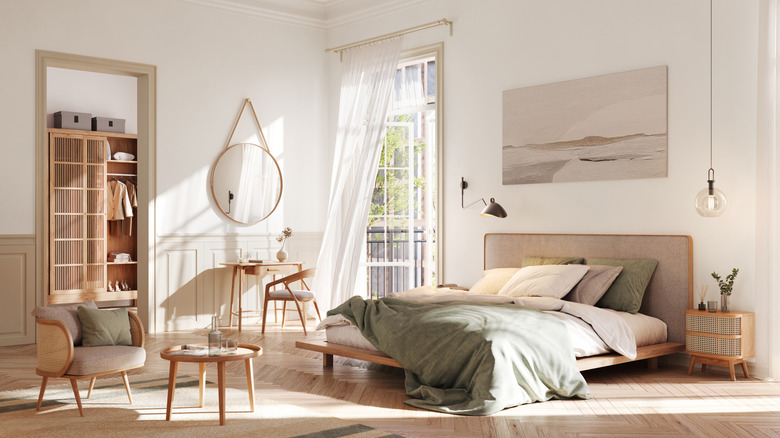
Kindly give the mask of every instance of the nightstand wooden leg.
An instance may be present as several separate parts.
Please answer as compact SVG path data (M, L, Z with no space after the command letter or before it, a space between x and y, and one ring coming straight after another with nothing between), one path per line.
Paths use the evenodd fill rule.
M730 373L730 377L732 381L736 381L735 369L734 368L736 364L737 363L732 363L730 361L728 365Z
M689 366L688 373L689 375L692 374L695 364L695 356L692 356L691 359Z
M741 364L744 375L747 378L749 378L749 375L746 363L745 361L742 361Z

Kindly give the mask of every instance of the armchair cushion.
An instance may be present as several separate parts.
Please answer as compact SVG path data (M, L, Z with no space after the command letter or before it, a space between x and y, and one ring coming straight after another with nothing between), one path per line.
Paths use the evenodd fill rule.
M99 346L97 347L78 347L74 348L74 355L72 363L66 373L69 375L88 375L117 370L124 370L142 366L144 364L146 355L145 348L129 346Z
M82 344L82 329L78 314L78 307L84 307L94 309L98 308L94 301L89 302L59 305L54 305L46 307L42 306L36 306L31 313L36 318L55 320L61 321L68 329L75 345L78 346Z
M128 346L132 345L132 341L128 316L127 309L123 308L111 309L91 309L82 307L78 309L79 319L81 323L83 335L82 345L86 347L91 347L111 345L124 345Z

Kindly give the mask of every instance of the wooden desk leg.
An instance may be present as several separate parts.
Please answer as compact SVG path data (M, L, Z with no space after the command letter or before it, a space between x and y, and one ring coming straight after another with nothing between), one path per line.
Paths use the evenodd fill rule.
M695 364L695 356L691 356L691 360L689 365L688 374L688 375L692 374Z
M171 414L172 408L172 404L174 396L176 379L177 368L178 362L174 360L171 360L170 366L168 388L167 406L166 415L166 421L170 421Z
M745 361L743 360L741 363L742 369L745 377L748 378L749 378L749 376L747 366Z
M199 407L202 408L204 407L205 383L206 383L206 362L200 362L199 365Z
M218 384L220 421L220 425L225 425L225 362L217 362L218 368Z
M246 374L248 389L250 405L251 412L255 412L255 403L254 386L253 375L252 360L253 359L249 358L245 360Z
M242 296L243 292L244 272L243 268L239 268L239 276L238 299L238 331L241 332L242 326Z
M238 271L238 266L233 266L233 272L231 286L230 308L229 309L229 327L233 328L232 327L233 323L233 316L235 285L236 276Z

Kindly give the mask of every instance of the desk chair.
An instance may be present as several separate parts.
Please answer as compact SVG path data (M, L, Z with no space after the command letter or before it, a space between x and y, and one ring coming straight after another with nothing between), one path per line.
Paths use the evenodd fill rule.
M305 309L302 305L309 301L313 302L318 317L320 321L322 320L314 294L310 290L304 279L313 277L315 273L316 268L311 268L281 278L268 283L265 289L265 295L263 309L262 329L261 333L264 334L268 305L270 301L282 301L284 305L282 320L282 328L284 326L287 302L294 302L303 326L304 334L307 335ZM300 282L304 290L294 290L290 288L291 283ZM275 285L283 285L282 289L275 289Z

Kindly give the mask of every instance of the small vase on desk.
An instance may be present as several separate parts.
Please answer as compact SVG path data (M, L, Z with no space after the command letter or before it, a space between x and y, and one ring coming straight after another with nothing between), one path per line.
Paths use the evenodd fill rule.
M283 262L288 258L288 254L286 250L286 239L282 241L282 245L279 251L277 252L276 257L277 258L279 262Z
M721 311L724 312L729 312L729 305L728 300L729 302L729 295L725 294L721 294Z

